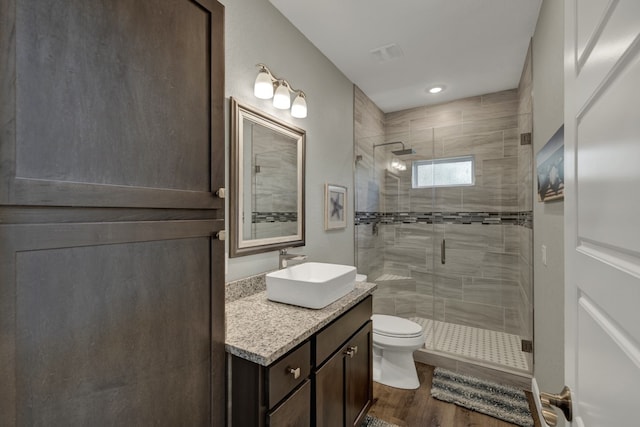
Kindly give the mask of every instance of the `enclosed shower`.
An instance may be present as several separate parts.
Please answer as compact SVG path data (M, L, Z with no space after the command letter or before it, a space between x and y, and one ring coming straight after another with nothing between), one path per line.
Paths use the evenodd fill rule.
M416 353L416 360L446 360L466 363L524 376L532 373L533 313L531 246L532 242L532 164L531 145L527 143L531 125L530 98L525 87L437 105L384 114L357 87L355 104L356 262L358 270L378 285L373 301L375 313L401 316L424 325L427 332L425 348Z

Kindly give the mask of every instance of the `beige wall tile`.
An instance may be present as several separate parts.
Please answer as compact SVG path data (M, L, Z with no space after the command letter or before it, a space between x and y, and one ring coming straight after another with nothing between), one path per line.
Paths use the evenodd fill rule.
M504 151L504 156L509 157L518 156L520 145L520 137L519 133L517 129L508 129L503 131Z
M485 188L488 187L494 188L504 185L518 185L518 170L517 157L505 157L507 158L489 159L482 160L482 184Z
M446 322L477 327L481 325L482 328L500 331L504 331L504 308L497 306L467 302L452 300L446 300L444 316Z
M486 133L517 128L518 124L518 117L515 113L510 116L505 116L488 120L466 121L463 124L463 134L468 135Z
M506 102L513 101L518 99L518 92L517 88L486 94L481 96L481 102L483 106L489 106L493 104L500 104Z

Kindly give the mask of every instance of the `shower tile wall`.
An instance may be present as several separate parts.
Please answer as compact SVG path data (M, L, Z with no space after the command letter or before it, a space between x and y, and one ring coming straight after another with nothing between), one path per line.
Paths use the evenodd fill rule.
M384 115L384 126L380 127L380 115L362 92L356 89L356 116L361 128L356 125L356 155L363 154L363 162L372 149L371 138L384 137L374 142L401 141L415 150L416 154L401 157L407 164L407 171L388 172L387 165L391 159L389 151L376 151L376 174L371 169L371 156L366 167L357 165L356 176L358 198L357 207L360 217L356 222L359 269L365 264L369 269L370 278L380 286L374 297L374 311L406 317L416 316L519 334L527 328L526 292L521 285L522 244L523 228L517 220L520 207L521 192L521 169L520 124L527 121L519 116L521 100L516 89L461 100L434 106L416 108ZM411 160L435 158L475 155L475 185L471 187L411 189ZM489 223L458 223L466 221L447 221L446 213L495 213L496 220ZM440 223L416 221L417 213L444 212L445 219ZM365 212L374 217L374 212L396 214L391 222L362 219ZM440 264L440 242L444 238L447 244L446 264ZM501 221L504 216L517 219L513 221ZM366 261L366 253L376 257Z

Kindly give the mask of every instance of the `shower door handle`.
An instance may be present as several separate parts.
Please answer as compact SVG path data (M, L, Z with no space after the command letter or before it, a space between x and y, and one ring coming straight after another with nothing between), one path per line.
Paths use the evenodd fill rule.
M443 266L446 262L446 248L445 239L443 239L441 245L441 264L443 264Z

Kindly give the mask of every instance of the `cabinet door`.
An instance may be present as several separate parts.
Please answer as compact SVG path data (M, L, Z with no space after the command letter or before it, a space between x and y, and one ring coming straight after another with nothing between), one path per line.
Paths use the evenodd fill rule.
M368 410L372 403L372 328L370 320L346 345L345 356L345 406L346 426L358 426Z
M317 427L335 427L344 425L344 356L341 350L330 358L316 373L316 412L315 414Z
M40 425L77 426L123 425L190 426L224 425L224 400L219 390L224 388L223 307L213 301L221 299L221 286L214 285L223 273L222 258L223 242L211 239L211 234L225 227L223 221L157 221L63 224L28 224L0 225L0 403L0 426Z
M267 416L267 425L270 427L309 427L311 419L311 410L310 406L311 398L311 380L306 380L304 384L293 394Z
M37 0L3 1L0 17L0 157L0 204L23 205L224 209L224 201L211 195L224 184L224 115L223 6L214 0L181 0L160 2L152 0L123 0L115 2L64 0L45 5Z

